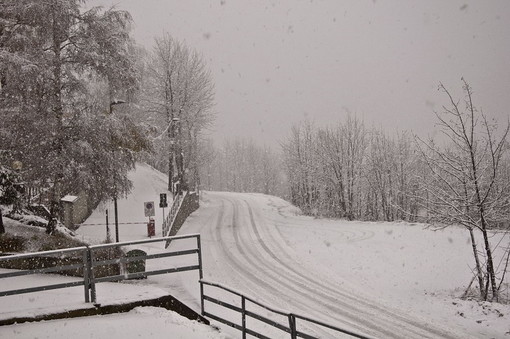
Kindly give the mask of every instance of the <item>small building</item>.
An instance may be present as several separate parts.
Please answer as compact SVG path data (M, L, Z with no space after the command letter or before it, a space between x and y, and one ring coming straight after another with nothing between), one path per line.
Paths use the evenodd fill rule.
M87 199L85 195L81 194L77 196L71 195L67 195L61 198L62 210L62 214L61 219L63 223L66 227L70 229L75 229L74 225L82 223L86 219L90 213L88 206Z

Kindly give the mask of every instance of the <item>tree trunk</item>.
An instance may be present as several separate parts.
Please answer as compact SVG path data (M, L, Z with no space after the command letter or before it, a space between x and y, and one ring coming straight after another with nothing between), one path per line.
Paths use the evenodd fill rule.
M471 147L471 157L473 173L475 191L478 204L478 209L480 217L481 225L481 230L483 235L485 248L487 257L487 264L486 262L488 278L488 284L490 281L490 285L492 292L492 299L498 301L498 291L496 285L495 273L494 268L492 254L488 238L487 229L487 222L485 218L485 211L483 203L481 197L478 179L477 168L475 162L475 158L473 154L473 150ZM488 291L486 291L486 292L488 296Z
M0 234L4 234L5 233L5 229L3 221L2 212L0 208Z
M56 216L58 215L58 210L59 208L58 203L56 203L53 199L50 203L50 219L48 222L46 229L46 233L50 235L54 234L56 229L57 224L57 220Z
M60 40L61 34L60 27L57 16L57 9L53 7L52 28L53 76L53 111L56 124L56 139L55 146L56 159L61 159L63 149L64 137L62 134L63 128L62 80L61 77L62 66L61 53L61 44ZM63 175L60 171L60 165L55 168L52 163L48 167L54 169L54 177L51 190L50 199L50 219L47 226L46 232L49 234L53 234L55 228L58 215L58 207L60 198L59 194L62 193L58 188L63 177ZM48 159L48 161L55 161L52 159Z
M173 190L173 147L171 146L169 150L168 161L168 191L175 193Z
M482 233L484 238L484 242L486 251L487 259L487 268L488 278L490 281L490 285L492 292L492 299L497 301L499 300L498 291L496 284L496 281L493 261L492 254L492 250L491 250L486 229L483 227ZM486 224L485 223L484 219L482 219L482 225Z
M469 229L471 240L472 247L476 265L477 278L478 280L480 292L480 296L483 298L484 295L486 295L486 292L484 288L483 277L478 254L473 230L474 229L470 228Z

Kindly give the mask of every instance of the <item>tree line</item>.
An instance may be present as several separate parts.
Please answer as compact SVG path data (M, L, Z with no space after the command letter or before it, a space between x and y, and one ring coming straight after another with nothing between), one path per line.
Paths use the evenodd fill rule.
M283 143L284 170L287 176L291 202L302 209L305 214L317 216L376 221L391 221L398 220L427 222L442 226L456 225L465 227L470 235L474 261L473 280L478 282L478 290L482 299L498 300L509 265L510 248L503 248L504 255L499 262L494 262L493 253L501 244L490 244L491 230L500 229L502 238L508 237L510 205L510 159L508 155L508 136L510 125L508 121L501 126L486 116L473 102L473 90L463 78L463 99L456 99L444 85L440 84L439 89L447 98L447 102L440 112L435 112L440 139L424 139L406 132L390 135L380 130L366 127L363 121L355 117L350 117L334 126L328 127L317 127L308 121L293 127L289 137ZM477 242L476 232L481 235L481 243Z
M260 146L250 139L239 138L225 140L222 145L216 146L210 141L203 149L204 153L201 159L203 159L200 167L201 187L207 190L227 191L236 192L253 192L279 196L284 197L286 194L286 183L284 175L281 170L281 161L279 155L267 146Z
M345 121L329 127L317 127L308 121L293 127L289 136L283 144L284 169L288 179L291 202L302 209L304 213L318 216L344 218L351 220L416 220L419 208L416 198L417 187L416 176L421 167L418 155L413 147L413 136L404 132L391 136L381 130L367 128L362 120L356 117L349 116Z

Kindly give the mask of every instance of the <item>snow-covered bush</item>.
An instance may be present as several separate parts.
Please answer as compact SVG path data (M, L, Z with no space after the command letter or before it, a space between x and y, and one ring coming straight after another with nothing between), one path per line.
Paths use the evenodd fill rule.
M19 175L13 171L2 166L0 166L0 204L9 205L14 204L19 201L21 197L24 192L24 187L21 183L21 179Z

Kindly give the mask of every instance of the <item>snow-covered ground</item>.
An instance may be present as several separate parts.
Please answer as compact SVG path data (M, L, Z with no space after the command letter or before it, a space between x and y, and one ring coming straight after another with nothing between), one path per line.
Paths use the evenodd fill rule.
M471 279L472 255L467 232L461 228L452 227L440 230L428 228L421 224L353 222L317 219L302 216L288 203L279 198L257 194L242 194L215 192L202 192L201 208L190 216L179 234L201 233L205 279L221 283L247 294L268 305L323 320L337 326L383 338L510 338L510 306L462 300L458 298ZM126 315L98 317L96 337L124 338L143 333L145 337L166 337L179 322L173 314L157 309L138 309ZM158 195L165 188L164 176L142 164L132 176L135 186L134 194L118 204L122 221L143 220L143 202L153 200L157 203ZM195 310L199 310L199 291L196 271L176 274L150 277L137 283L143 287L166 290ZM214 338L228 335L239 337L239 331L218 324L224 333L208 332L201 326L182 320L187 330L195 331L192 336L170 336L174 338ZM91 319L75 319L55 322L53 326L42 323L39 328L40 337L65 338L54 335L55 326L81 331ZM121 241L146 238L146 225L123 225L120 229ZM38 324L21 324L0 328L0 337L23 338L12 333L30 333ZM95 242L104 241L104 226L84 226L77 231L85 239ZM491 240L503 247L510 244L508 235L496 233ZM232 314L206 304L206 309L234 318ZM86 223L104 219L104 213L98 210ZM144 332L149 318L155 318L150 331ZM275 331L268 334L272 338L289 337ZM115 330L124 326L130 330L127 336ZM318 335L336 337L325 331L318 330ZM170 249L179 249L179 243L172 243ZM497 264L502 252L496 252ZM232 302L235 298L221 294ZM147 247L147 251L155 251L155 247ZM264 316L272 317L269 311Z
M119 241L137 240L146 237L147 233L147 223L149 218L144 215L144 202L154 202L156 211L155 216L151 217L155 220L156 230L156 236L162 236L163 211L159 207L159 193L166 193L168 198L168 208L164 209L167 214L172 203L172 194L167 191L167 176L160 172L145 164L138 163L135 170L129 173L128 177L133 183L133 188L128 197L118 199L118 207ZM101 204L84 223L89 225L81 226L78 232L81 239L95 244L104 242L106 238L106 215L105 211L108 210L109 218L108 216L111 239L115 241L114 208L112 200Z
M228 338L209 326L185 318L174 312L162 308L152 307L138 307L127 313L88 317L20 324L0 327L0 338L7 338L46 339L71 338L146 338L211 339Z
M457 299L471 280L472 255L467 232L463 229L454 227L436 231L421 224L352 222L335 220L324 220L296 215L295 210L290 204L278 198L263 195L212 192L203 194L201 209L192 215L181 232L201 232L203 239L205 279L222 282L278 308L303 313L339 326L366 333L376 337L401 338L435 337L440 338L501 338L510 336L510 306L497 304L491 305ZM508 247L509 235L495 234L491 241Z

